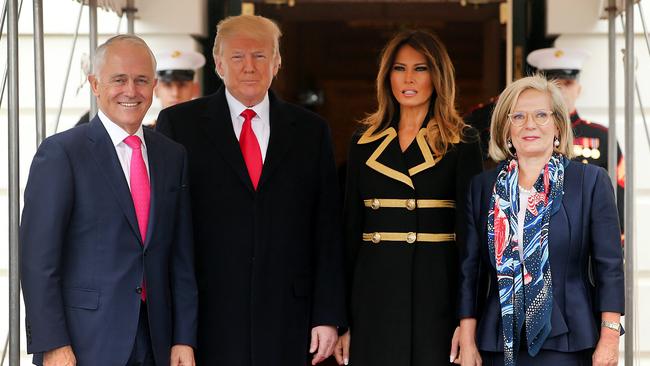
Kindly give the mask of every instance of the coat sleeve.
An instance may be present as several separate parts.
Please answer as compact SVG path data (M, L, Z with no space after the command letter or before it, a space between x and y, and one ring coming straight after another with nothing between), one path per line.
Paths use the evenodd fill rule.
M481 196L481 186L480 181L477 176L471 182L464 208L466 229L464 243L459 243L460 259L459 283L458 306L458 315L459 319L468 318L476 318L478 315L478 294L481 263L481 253L480 246L482 245L479 234L481 230L480 224L477 219L478 217L475 213L479 211Z
M355 265L361 241L363 227L364 207L360 192L359 181L360 166L364 163L359 155L357 144L358 138L355 136L352 140L349 149L346 173L346 179L344 203L344 212L343 216L344 222L345 262L346 283L347 283L346 291L348 304L351 302L352 288L353 278ZM348 305L348 315L350 313L350 305Z
M24 206L20 231L20 253L22 285L26 315L27 353L39 353L70 344L63 304L61 277L65 246L65 239L74 201L74 182L71 164L63 146L51 139L47 139L40 146L32 162L24 197Z
M312 316L312 326L327 325L342 327L347 326L345 311L345 288L343 264L343 246L341 238L340 213L340 197L338 193L338 183L330 133L327 125L323 122L323 130L321 134L319 164L319 175L316 205L317 206L313 212L315 216L313 231L314 274Z
M614 312L623 314L625 309L624 302L624 277L622 252L619 223L612 185L605 170L597 167L597 173L591 199L591 208L589 220L589 228L591 240L591 252L597 292L596 310L600 312Z
M472 128L467 130L466 135L467 142L459 145L459 153L456 170L456 175L455 188L456 192L455 229L457 249L465 247L468 227L467 226L467 215L465 210L471 179L483 170L480 142L478 132ZM458 299L457 286L449 286L454 291L449 294L450 299ZM456 276L449 279L455 283L458 281L458 277ZM460 254L459 252L456 261L460 261ZM456 271L455 275L459 274Z
M174 251L171 261L171 286L173 294L173 313L174 319L173 344L182 344L197 347L198 292L195 277L192 217L189 188L187 155L184 148L182 148L182 175L180 183L180 193L178 209L176 213L175 238L173 244Z

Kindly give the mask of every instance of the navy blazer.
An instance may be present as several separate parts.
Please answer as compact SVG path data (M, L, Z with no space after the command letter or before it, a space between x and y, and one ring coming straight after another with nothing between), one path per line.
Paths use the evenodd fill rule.
M624 313L624 275L619 223L612 185L605 170L597 166L578 163L571 161L565 169L564 194L561 203L552 212L549 231L549 254L552 277L553 298L554 302L551 319L552 331L541 348L555 351L572 352L595 347L599 337L601 312ZM459 318L477 318L477 345L480 350L494 352L503 352L503 337L501 312L496 281L494 254L488 252L487 229L487 218L497 170L492 170L475 176L471 184L466 210L468 225L466 247L461 249L461 266L459 300Z
M43 352L66 345L72 345L78 365L125 365L130 355L134 344L142 301L139 294L143 276L146 280L148 314L152 345L156 365L169 365L172 344L196 345L197 291L194 275L192 235L187 176L186 154L184 148L152 130L144 129L151 184L151 206L146 242L142 241L129 188L112 142L100 120L96 116L91 122L48 138L40 146L33 160L25 192L25 201L20 232L22 284L26 313L27 351L34 354L34 364L41 364Z

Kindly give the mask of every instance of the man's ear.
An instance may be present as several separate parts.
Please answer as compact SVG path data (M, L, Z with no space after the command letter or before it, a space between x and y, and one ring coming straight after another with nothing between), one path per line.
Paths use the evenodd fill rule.
M97 78L96 78L94 74L89 74L87 77L87 79L91 88L92 93L97 97L99 96L98 84L99 82Z
M192 98L196 98L200 97L200 86L198 82L194 81L192 83Z
M223 64L220 56L219 56L215 58L215 71L220 78L223 79L224 72L223 71Z
M277 60L274 67L273 71L273 75L274 77L277 76L278 73L281 66L281 56L278 55L277 58Z

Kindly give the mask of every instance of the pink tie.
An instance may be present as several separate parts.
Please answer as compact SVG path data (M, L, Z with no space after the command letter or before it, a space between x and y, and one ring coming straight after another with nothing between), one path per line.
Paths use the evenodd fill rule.
M241 150L253 185L256 190L260 179L262 168L262 159L260 146L251 125L252 118L257 115L252 109L245 109L240 115L245 118L240 135L239 141Z
M150 184L142 153L141 145L141 141L138 136L132 135L123 140L132 150L130 166L130 188L142 241L143 245L146 241L146 233L149 219L150 199ZM141 296L142 300L146 301L146 292L144 280L143 279Z

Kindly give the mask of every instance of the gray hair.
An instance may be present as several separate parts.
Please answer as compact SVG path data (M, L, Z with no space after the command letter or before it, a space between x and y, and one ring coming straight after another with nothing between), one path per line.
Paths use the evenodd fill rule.
M108 49L113 43L122 42L126 42L145 48L148 52L151 57L153 68L153 72L155 75L156 65L156 61L155 57L153 53L145 41L141 38L137 36L129 34L120 34L110 38L102 44L96 49L95 55L93 59L93 69L91 74L96 75L100 73L101 69L105 63L106 53Z

